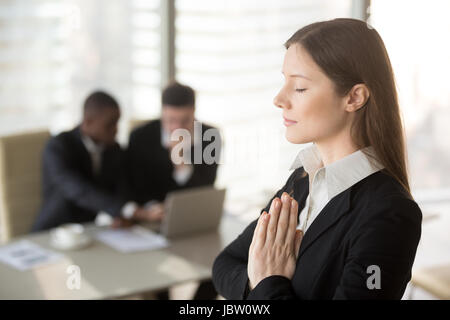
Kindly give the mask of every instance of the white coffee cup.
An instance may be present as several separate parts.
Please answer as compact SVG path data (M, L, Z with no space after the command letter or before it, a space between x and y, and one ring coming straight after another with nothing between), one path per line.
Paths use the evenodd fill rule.
M68 247L76 245L82 241L85 237L84 228L81 224L73 223L69 223L56 228L51 231L52 242L56 244L61 246Z

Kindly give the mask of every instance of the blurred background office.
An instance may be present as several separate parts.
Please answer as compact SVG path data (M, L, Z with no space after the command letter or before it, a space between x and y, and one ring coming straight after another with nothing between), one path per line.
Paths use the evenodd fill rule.
M447 16L450 11L450 2L446 0L281 0L166 0L0 0L0 132L2 136L44 128L55 134L71 128L80 121L82 101L92 91L100 88L112 93L118 100L122 108L118 139L125 147L132 120L154 118L159 116L161 88L174 78L193 87L197 93L197 117L220 128L225 145L216 185L227 188L226 210L230 214L248 221L255 218L268 199L289 175L288 169L300 147L285 142L280 112L271 103L282 84L281 66L285 49L282 45L294 31L311 22L339 17L351 17L365 20L378 30L384 40L394 68L407 137L412 192L424 211L423 245L427 248L418 252L417 263L426 266L441 265L450 262L448 227L450 219L450 83L447 78L450 73L450 20ZM425 292L419 297L433 297Z

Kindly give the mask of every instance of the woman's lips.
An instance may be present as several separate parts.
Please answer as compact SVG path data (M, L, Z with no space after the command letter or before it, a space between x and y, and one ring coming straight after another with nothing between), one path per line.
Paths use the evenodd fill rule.
M289 126L293 125L297 123L297 121L291 120L284 117L283 116L284 121L284 125L288 127Z

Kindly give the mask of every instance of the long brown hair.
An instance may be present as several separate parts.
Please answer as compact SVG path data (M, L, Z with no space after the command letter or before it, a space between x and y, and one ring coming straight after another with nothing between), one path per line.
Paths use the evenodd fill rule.
M408 180L405 141L396 88L392 67L385 46L377 31L362 21L354 19L340 19L313 23L302 28L286 41L285 45L287 49L293 44L301 45L310 55L315 62L334 83L337 93L343 96L347 94L355 84L364 83L370 91L370 96L366 104L356 112L355 120L351 129L351 135L354 142L359 148L372 146L376 156L376 160L384 166L384 170L399 182L410 195L410 189Z

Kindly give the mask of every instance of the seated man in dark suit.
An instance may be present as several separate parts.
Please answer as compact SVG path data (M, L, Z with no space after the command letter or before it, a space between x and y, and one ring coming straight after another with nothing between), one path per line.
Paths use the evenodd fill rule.
M162 104L161 119L151 121L144 125L135 129L130 136L128 148L128 162L130 183L134 200L142 206L152 201L162 202L168 193L175 190L204 186L213 185L216 177L218 159L220 155L220 136L217 129L199 122L195 120L195 94L192 88L176 83L172 83L164 89L162 96ZM189 134L188 148L184 148L185 153L181 162L176 160L173 150L187 141L178 142L178 129ZM213 161L204 160L205 150L210 144L214 144L217 148L210 148ZM214 138L212 142L207 137L206 132L213 133Z
M214 185L220 153L221 140L217 129L199 122L195 121L195 93L193 89L175 82L170 84L163 90L162 99L161 119L154 120L136 129L131 133L127 153L130 183L134 199L138 204L152 208L161 206L160 204L170 191L210 185ZM211 281L204 281L200 286L194 299L204 299L213 298L217 295ZM177 152L179 145L183 145L182 152ZM179 136L183 136L182 142L178 142Z
M115 218L116 224L121 222L121 217L145 220L158 220L161 216L161 212L147 210L125 201L126 180L124 175L119 174L123 172L124 158L124 153L115 139L120 112L119 106L113 97L103 92L95 92L86 99L84 106L82 123L71 131L64 132L50 139L45 147L43 155L43 204L31 231L45 230L66 223L80 223L93 221L98 213L103 212Z

